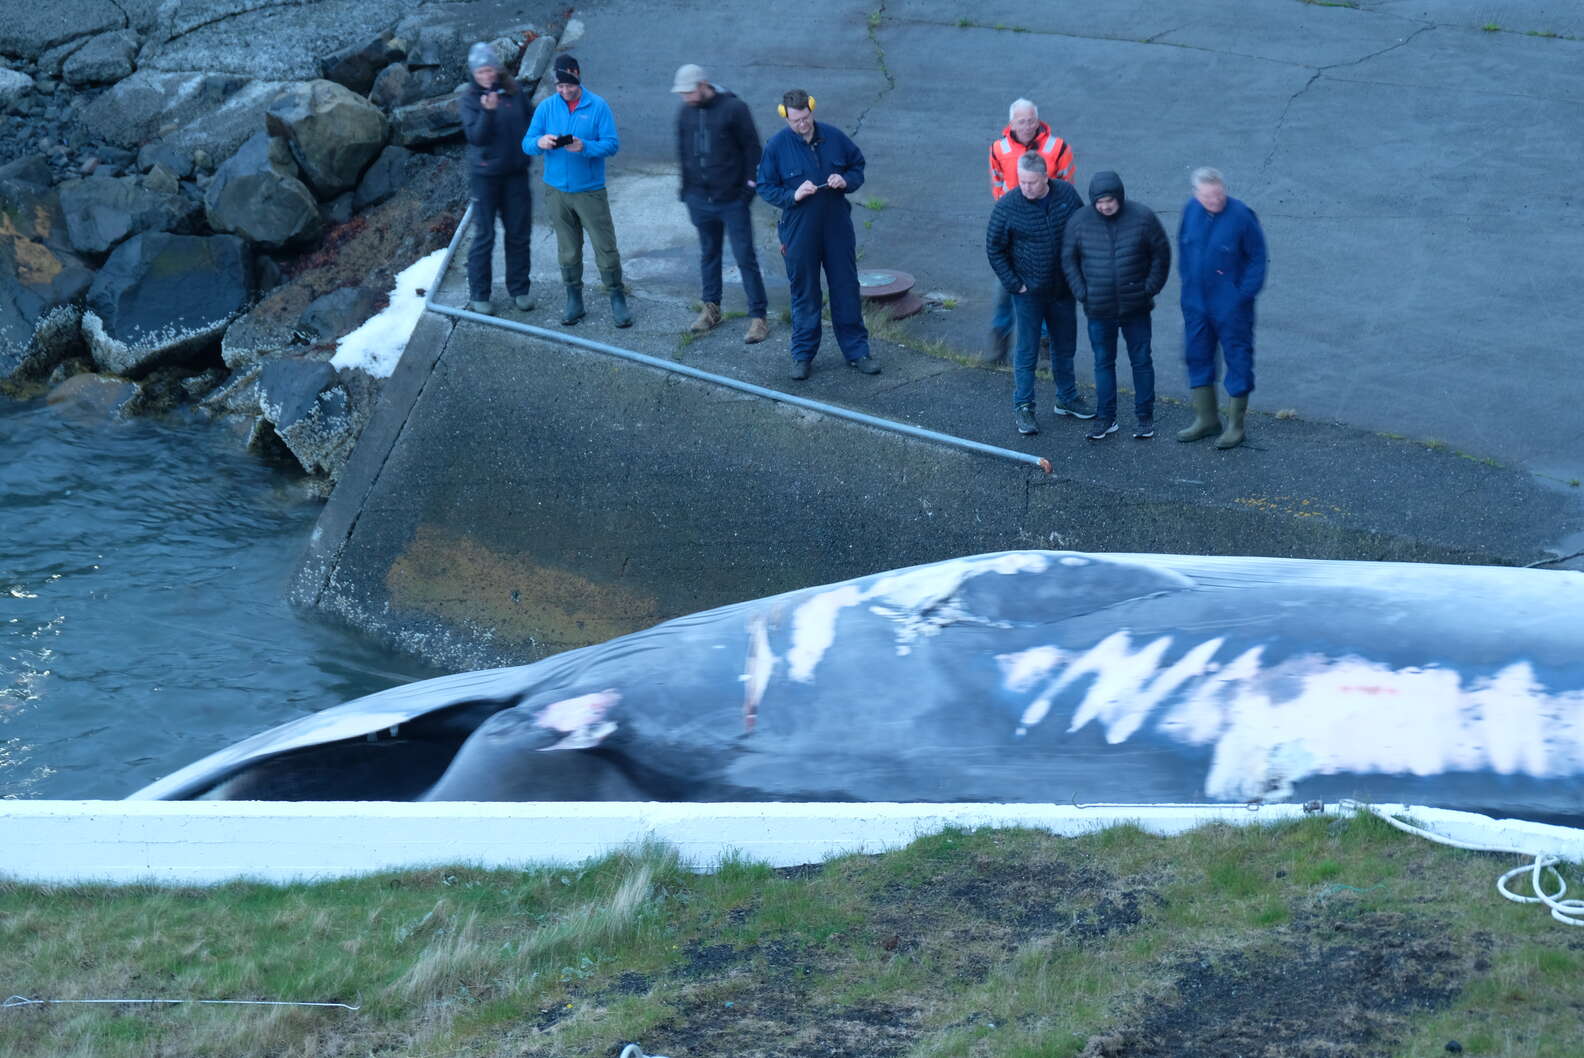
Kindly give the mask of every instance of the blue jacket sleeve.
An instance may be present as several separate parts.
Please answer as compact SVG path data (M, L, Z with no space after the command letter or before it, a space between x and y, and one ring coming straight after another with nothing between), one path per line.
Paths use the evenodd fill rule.
M595 138L584 140L584 154L591 158L602 158L617 155L619 148L619 138L613 114L608 105L601 101L593 115L595 123Z
M780 166L780 153L777 149L776 139L772 139L762 154L756 177L757 192L764 201L777 208L784 210L793 208L798 205L793 198L794 188L786 186Z
M536 107L527 131L522 142L522 148L525 154L533 156L541 156L546 152L537 145L537 140L546 133L546 117L545 104L550 101L548 99ZM557 98L552 95L551 99Z
M1248 263L1243 273L1240 291L1245 298L1252 300L1260 293L1266 278L1268 262L1267 249L1261 226L1253 210L1247 209L1241 240L1241 249Z

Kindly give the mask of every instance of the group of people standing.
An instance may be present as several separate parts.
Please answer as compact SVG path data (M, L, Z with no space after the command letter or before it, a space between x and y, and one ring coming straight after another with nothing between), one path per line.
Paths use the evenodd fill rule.
M1154 437L1155 375L1151 350L1153 301L1168 281L1172 260L1171 245L1155 212L1128 197L1121 177L1112 170L1097 172L1090 181L1088 207L1075 190L1073 149L1040 120L1035 103L1021 98L1010 106L1008 125L989 148L990 186L994 204L986 235L987 256L999 282L989 359L1005 359L1016 323L1016 342L1012 353L1014 425L1021 435L1037 434L1035 372L1042 333L1048 340L1056 392L1053 413L1091 421L1086 437L1097 442L1118 431L1116 364L1119 334L1126 346L1133 376L1135 439ZM1216 435L1216 448L1229 449L1243 442L1248 393L1252 392L1254 301L1266 278L1267 252L1259 221L1249 206L1227 195L1222 174L1206 166L1191 173L1192 194L1177 229L1186 361L1196 419L1176 436L1185 443ZM1075 386L1076 308L1082 304L1094 359L1097 405L1090 409ZM1215 391L1217 346L1225 363L1225 385L1230 399L1225 426L1219 417Z
M1076 190L1073 150L1039 118L1036 104L1021 98L1011 105L1008 125L990 147L991 209L986 254L998 280L990 359L1004 359L1012 342L1014 424L1025 435L1037 434L1035 378L1041 334L1048 338L1056 390L1053 413L1092 421L1086 436L1097 441L1118 430L1116 362L1119 335L1127 349L1134 383L1135 438L1152 438L1155 394L1151 313L1172 268L1172 247L1156 214L1129 198L1117 172L1097 172L1090 181L1087 207ZM739 97L710 81L701 66L679 67L671 89L682 100L675 121L681 197L699 236L702 308L689 330L700 335L721 324L723 246L729 239L748 302L747 345L769 336L768 301L754 246L750 206L755 195L780 210L777 231L791 293L791 379L807 380L820 343L822 306L828 301L833 334L848 366L864 374L879 374L863 320L850 196L864 184L865 156L845 133L813 118L817 101L804 90L787 91L776 109L786 124L762 148L751 111ZM566 298L562 324L584 319L582 246L586 233L618 328L633 325L605 184L605 159L618 153L619 139L610 106L582 85L580 64L568 54L554 60L555 93L532 110L490 44L478 43L468 53L471 81L460 101L476 227L468 259L469 309L489 314L496 219L503 225L507 291L521 312L534 309L530 278L532 199L528 181L529 157L544 157L545 207L555 231ZM1192 193L1177 232L1186 357L1196 419L1177 439L1188 442L1215 435L1219 449L1241 444L1253 370L1254 301L1267 271L1265 241L1254 211L1228 194L1218 171L1204 167L1192 173ZM1078 393L1074 371L1077 305L1083 305L1095 361L1097 405L1092 409ZM1215 396L1217 346L1223 355L1230 404L1223 428Z

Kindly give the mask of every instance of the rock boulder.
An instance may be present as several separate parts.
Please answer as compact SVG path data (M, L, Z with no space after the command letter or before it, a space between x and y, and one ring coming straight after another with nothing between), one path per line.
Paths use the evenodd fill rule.
M131 30L117 30L92 37L65 60L62 66L62 79L72 85L98 84L119 81L132 73L139 43L138 33Z
M70 251L57 194L29 183L0 180L0 377L37 374L70 354L76 340L70 333L76 325L53 310L70 305L82 297L93 279L92 272Z
M103 254L128 237L144 231L192 232L199 211L197 205L181 194L156 192L143 186L134 177L104 179L97 178L69 181L58 186L60 202L72 248L81 254Z
M34 88L34 79L21 71L0 67L0 111L8 110Z
M375 105L340 84L323 79L287 87L268 108L266 116L268 131L287 140L309 187L321 198L328 198L354 187L365 168L372 162L386 142L388 131L387 119Z
M353 208L359 212L388 200L408 182L419 163L417 156L411 150L398 146L392 145L385 148L365 173L353 194Z
M375 313L386 296L368 287L359 285L340 288L318 298L309 304L299 319L297 329L302 334L320 342L334 341L353 331Z
M259 245L273 249L315 238L322 229L316 198L298 178L298 170L289 147L278 138L259 131L217 170L205 191L205 210L210 226L217 231L237 234Z
M250 297L252 284L251 254L244 240L230 235L204 237L148 232L132 237L115 249L89 289L83 326L94 360L104 370L135 377L165 363L176 362L219 337L230 320L240 313Z
M458 95L453 94L397 108L391 114L391 143L402 146L415 146L437 143L460 136L462 132Z
M34 60L50 48L78 37L123 28L126 23L122 9L112 0L8 0L0 17L0 53Z
M342 85L361 95L368 95L379 71L393 63L399 62L406 56L405 44L395 39L392 31L386 30L370 41L344 49L322 60L320 70L322 78Z
M372 386L357 387L371 395L355 402L352 395L336 371L321 360L285 359L264 364L258 388L259 404L263 417L274 426L274 432L307 471L337 477L348 458L367 415L365 408L371 402Z
M142 69L123 79L83 107L80 112L81 122L93 139L135 150L146 142L187 128L218 111L249 84L246 78L230 74L170 73ZM251 134L250 130L236 137L237 144Z

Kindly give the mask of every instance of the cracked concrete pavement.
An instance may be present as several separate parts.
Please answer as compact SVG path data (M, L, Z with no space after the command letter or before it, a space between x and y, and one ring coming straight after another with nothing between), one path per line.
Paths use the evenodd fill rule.
M911 324L916 333L971 353L983 347L992 283L981 245L989 206L984 157L1013 97L1028 96L1075 149L1080 193L1096 170L1110 168L1174 230L1193 166L1214 164L1262 218L1272 249L1271 279L1259 303L1257 408L1429 442L1524 469L1558 489L1584 476L1584 421L1574 340L1582 315L1572 281L1584 226L1577 176L1584 126L1584 10L1556 3L1363 0L1356 6L1187 0L1165 6L1140 0L1077 6L991 0L971 8L944 0L835 0L795 19L770 14L759 4L677 0L594 0L576 7L588 35L575 46L591 87L614 105L624 145L612 168L613 198L632 172L652 183L673 166L671 72L695 60L752 105L764 137L780 127L772 106L784 88L805 87L819 99L819 117L854 133L869 162L863 198L882 208L855 212L864 264L913 272L921 289L954 298L956 307ZM671 239L632 246L643 294L673 301L695 298L692 231L675 206ZM1156 363L1162 395L1184 394L1175 275L1156 312ZM775 297L786 297L767 209L757 224ZM1080 378L1090 378L1081 340Z

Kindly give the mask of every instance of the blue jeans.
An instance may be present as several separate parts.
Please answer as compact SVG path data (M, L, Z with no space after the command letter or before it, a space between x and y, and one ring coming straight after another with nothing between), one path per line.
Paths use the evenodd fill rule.
M996 278L991 327L992 333L998 337L1011 337L1014 331L1015 317L1011 294L1000 280ZM1048 328L1044 335L1049 338Z
M1089 336L1094 355L1098 407L1096 417L1099 422L1115 421L1117 408L1116 358L1119 331L1125 341L1132 370L1135 413L1139 420L1152 419L1155 394L1155 380L1151 352L1152 326L1150 314L1145 313L1121 320L1089 318L1088 323Z
M1076 346L1076 305L1071 297L1059 299L1034 292L1012 295L1017 325L1017 338L1013 359L1013 407L1035 404L1035 373L1038 357L1041 325L1049 331L1052 369L1059 401L1069 402L1077 398L1074 370L1074 357Z
M700 263L702 282L701 301L720 305L722 300L723 235L729 237L748 302L748 315L754 318L764 318L767 313L767 295L754 248L749 201L740 199L733 202L713 203L701 200L688 200L687 205L691 221L698 231L700 242Z

